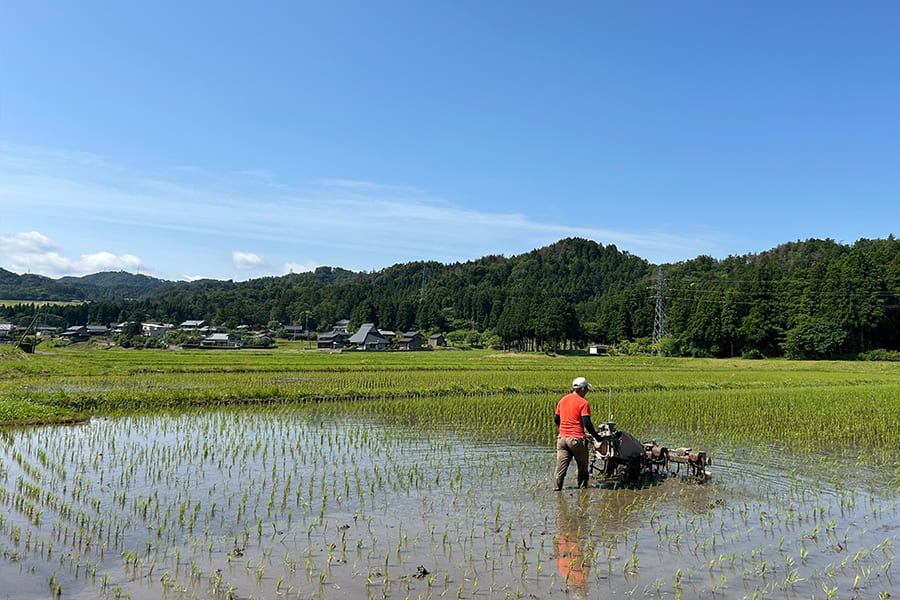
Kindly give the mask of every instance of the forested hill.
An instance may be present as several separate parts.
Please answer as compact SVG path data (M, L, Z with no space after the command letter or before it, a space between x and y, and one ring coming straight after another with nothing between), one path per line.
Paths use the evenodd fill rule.
M383 329L445 331L487 332L511 348L557 347L575 342L647 343L653 332L656 306L665 307L664 349L671 354L726 356L759 353L769 356L825 357L850 355L874 349L900 349L900 243L892 237L879 240L860 240L851 245L816 239L788 243L762 253L718 259L702 256L689 261L657 267L640 258L591 241L572 238L515 257L491 256L463 263L418 262L399 264L369 274L322 266L314 272L257 279L239 283L218 281L189 282L130 281L130 300L100 301L68 307L54 307L44 320L53 325L149 320L178 323L188 319L204 319L227 326L309 323L311 329L326 330L338 319L349 318L352 326L371 321ZM21 321L27 318L28 307L0 308L0 319ZM68 290L71 282L48 280ZM104 287L94 278L80 283ZM1 272L0 285L8 278Z
M27 274L19 275L0 268L0 299L11 300L42 301L46 300L59 301L88 301L145 298L155 289L172 285L172 282L143 275L124 272L105 272L79 277L68 276L55 280L44 276Z

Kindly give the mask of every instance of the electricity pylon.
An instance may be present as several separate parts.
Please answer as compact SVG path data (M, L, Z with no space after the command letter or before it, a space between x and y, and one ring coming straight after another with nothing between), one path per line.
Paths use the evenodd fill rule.
M656 304L655 309L653 337L652 340L653 347L652 354L659 356L664 356L665 354L661 347L662 340L667 334L667 326L665 312L666 286L666 282L660 266L653 278Z

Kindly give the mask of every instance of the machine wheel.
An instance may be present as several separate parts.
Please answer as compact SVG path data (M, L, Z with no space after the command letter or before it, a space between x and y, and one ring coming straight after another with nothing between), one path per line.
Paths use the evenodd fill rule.
M624 486L634 484L639 481L641 472L641 463L637 460L631 460L625 463L617 465L614 470L614 474L617 481L617 485Z

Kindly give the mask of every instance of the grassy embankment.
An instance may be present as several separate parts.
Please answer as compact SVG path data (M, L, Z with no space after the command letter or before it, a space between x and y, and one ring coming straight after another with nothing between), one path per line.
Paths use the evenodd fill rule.
M824 439L859 444L894 444L900 441L900 363L713 360L639 357L550 357L542 355L514 355L489 351L325 354L307 350L299 343L262 351L184 351L97 349L77 345L48 354L20 355L7 346L0 355L0 424L23 424L77 420L98 415L256 403L304 402L314 411L338 412L433 426L441 425L525 441L550 441L555 434L551 416L555 403L575 376L585 375L595 386L591 399L595 423L606 420L610 393L615 422L645 437L674 430L706 436L739 437L806 444Z

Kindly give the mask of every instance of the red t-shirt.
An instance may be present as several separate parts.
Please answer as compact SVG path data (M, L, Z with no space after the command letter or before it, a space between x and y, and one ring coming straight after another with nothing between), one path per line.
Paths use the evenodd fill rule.
M584 428L581 417L584 416L590 416L590 409L587 401L576 393L572 392L561 399L557 405L556 414L560 416L559 436L566 437L574 437L585 438Z

